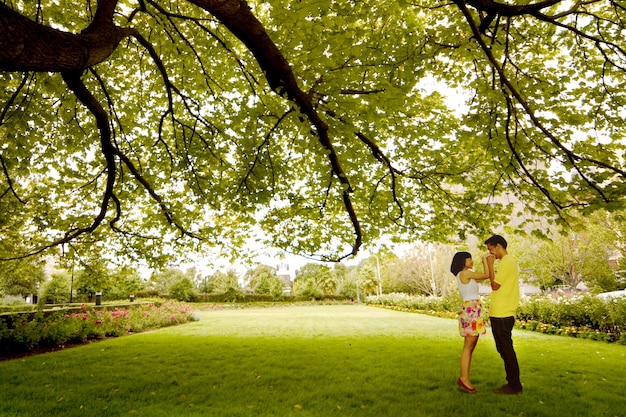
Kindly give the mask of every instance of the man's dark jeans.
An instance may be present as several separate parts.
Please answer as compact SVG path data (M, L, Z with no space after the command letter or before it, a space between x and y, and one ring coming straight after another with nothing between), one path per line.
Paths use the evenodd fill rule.
M495 341L497 350L504 362L506 374L506 378L509 386L514 390L522 391L522 386L520 380L520 372L516 354L513 347L512 334L512 330L516 319L512 316L502 318L490 317L493 336Z

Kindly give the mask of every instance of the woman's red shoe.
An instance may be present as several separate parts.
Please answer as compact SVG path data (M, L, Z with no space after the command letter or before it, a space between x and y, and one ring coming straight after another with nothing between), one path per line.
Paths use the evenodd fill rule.
M462 389L469 393L476 393L477 391L477 389L473 387L469 387L464 384L460 377L459 377L457 381L458 386Z

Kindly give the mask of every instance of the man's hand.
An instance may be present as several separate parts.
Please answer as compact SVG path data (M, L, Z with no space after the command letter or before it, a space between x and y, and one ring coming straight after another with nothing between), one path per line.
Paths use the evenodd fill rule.
M483 256L483 261L486 262L487 267L489 271L489 278L492 290L494 290L494 291L499 289L501 285L499 283L495 282L495 272L494 268L495 256L489 253L484 255Z

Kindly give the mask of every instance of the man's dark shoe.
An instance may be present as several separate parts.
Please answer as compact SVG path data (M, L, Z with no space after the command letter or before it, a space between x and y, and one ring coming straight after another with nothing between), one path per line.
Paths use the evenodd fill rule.
M510 386L506 384L501 387L496 389L493 389L493 392L497 394L512 395L521 395L522 393L522 389L515 389Z

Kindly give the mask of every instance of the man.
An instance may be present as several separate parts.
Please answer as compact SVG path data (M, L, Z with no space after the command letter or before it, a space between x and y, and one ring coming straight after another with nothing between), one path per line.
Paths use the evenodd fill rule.
M495 235L484 241L489 251L493 256L489 258L490 279L492 290L489 313L493 336L495 341L497 350L504 362L507 383L500 388L494 389L493 392L500 394L518 395L522 393L522 386L520 381L518 360L513 346L512 335L512 330L515 323L515 317L520 298L518 269L516 261L507 252L507 242L502 236ZM493 267L494 258L499 260L496 274Z

